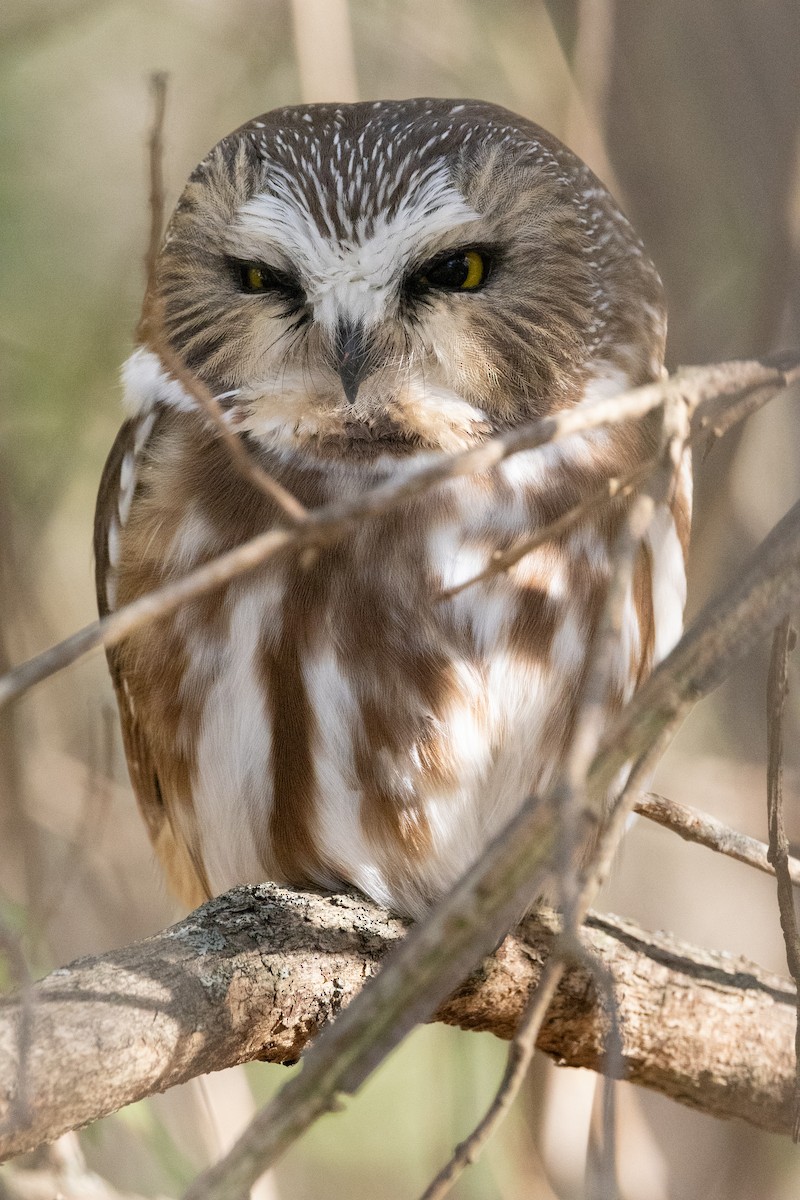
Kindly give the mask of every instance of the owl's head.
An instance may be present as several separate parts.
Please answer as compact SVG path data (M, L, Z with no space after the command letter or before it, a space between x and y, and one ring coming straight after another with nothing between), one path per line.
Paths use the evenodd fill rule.
M421 449L458 450L506 426L657 376L663 358L665 322L661 284L638 239L602 184L558 140L526 120L485 102L422 100L283 108L255 119L221 141L192 174L168 228L154 278L166 336L188 364L229 406L233 423L277 450L364 461Z

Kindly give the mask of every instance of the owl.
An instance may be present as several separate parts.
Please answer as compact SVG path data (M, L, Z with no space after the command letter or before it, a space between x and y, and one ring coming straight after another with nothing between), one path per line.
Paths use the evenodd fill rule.
M155 850L173 890L191 906L236 884L265 881L330 889L352 886L397 912L417 917L452 886L529 796L547 787L569 747L588 654L604 601L614 542L630 500L601 505L507 570L461 589L502 552L579 504L610 478L628 474L657 451L657 421L599 429L512 457L482 474L451 479L304 557L290 551L137 632L108 652L132 783ZM484 101L414 100L282 108L252 120L222 140L193 171L169 224L149 286L164 341L217 398L225 420L255 461L310 509L345 500L530 421L661 377L666 327L662 285L637 236L603 185L563 144L532 122ZM96 578L100 613L111 612L286 520L280 508L238 470L223 439L145 338L123 366L125 420L108 459L99 491L95 528ZM638 553L608 687L608 712L617 710L681 634L691 479L685 463Z

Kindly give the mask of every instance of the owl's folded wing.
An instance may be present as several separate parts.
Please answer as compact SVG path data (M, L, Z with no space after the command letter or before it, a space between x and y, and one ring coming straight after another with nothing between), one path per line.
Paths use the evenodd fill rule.
M108 646L106 654L119 708L124 747L134 793L157 856L168 877L171 889L191 909L209 898L210 893L199 857L192 853L187 841L175 830L170 814L178 798L171 783L172 774L167 763L159 764L158 745L148 734L145 722L140 718L125 671L125 658L120 646ZM94 528L95 575L98 609L101 617L114 610L116 602L115 570L120 547L120 533L133 500L134 481L127 479L126 464L133 456L140 427L139 421L129 420L122 426L106 462L99 489Z

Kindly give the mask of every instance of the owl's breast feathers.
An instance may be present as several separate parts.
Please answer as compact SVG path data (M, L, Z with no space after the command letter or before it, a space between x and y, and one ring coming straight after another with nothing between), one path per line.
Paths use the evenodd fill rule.
M175 888L189 904L239 882L268 879L333 886L348 882L397 910L417 914L452 884L531 792L545 787L564 757L610 570L611 547L631 497L619 497L527 555L507 573L443 597L484 569L494 553L537 531L655 454L657 437L652 423L598 431L512 457L487 475L453 480L380 518L366 520L313 557L284 554L132 635L109 653L133 783L155 847ZM286 107L255 119L219 142L193 172L172 216L150 278L143 335L168 346L225 407L230 424L283 485L311 510L416 468L422 454L461 450L564 408L660 377L667 320L661 281L633 229L601 182L557 139L522 117L482 101L423 99ZM282 515L235 470L178 380L167 376L154 346L142 345L123 371L128 419L109 458L97 504L97 583L101 611L125 604L279 523ZM679 636L684 601L689 489L687 470L639 552L608 692L609 710L618 707Z
M191 905L236 883L272 879L296 884L355 885L380 902L416 915L458 878L528 794L547 785L569 742L589 645L603 604L613 541L629 500L618 500L523 558L511 571L444 600L440 594L481 572L493 555L571 508L609 477L629 471L642 452L637 438L604 432L513 457L487 476L454 481L377 520L370 520L310 560L288 554L137 632L109 653L133 784L158 855L174 889ZM109 458L101 485L95 535L100 610L121 606L279 522L279 513L233 469L223 446L191 414L160 406L126 421ZM689 476L682 473L671 507L660 510L638 558L609 695L609 709L617 709L679 636L685 592L684 558L688 539ZM293 463L276 457L267 467L310 508L369 484L335 463Z

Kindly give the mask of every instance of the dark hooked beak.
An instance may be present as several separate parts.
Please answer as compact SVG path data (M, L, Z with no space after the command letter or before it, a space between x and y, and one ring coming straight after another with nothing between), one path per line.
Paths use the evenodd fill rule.
M341 321L337 327L335 349L337 367L347 401L352 404L355 400L360 384L369 372L368 367L369 349L362 326Z

